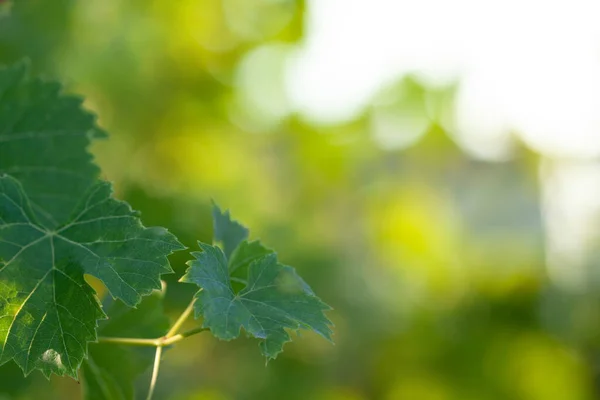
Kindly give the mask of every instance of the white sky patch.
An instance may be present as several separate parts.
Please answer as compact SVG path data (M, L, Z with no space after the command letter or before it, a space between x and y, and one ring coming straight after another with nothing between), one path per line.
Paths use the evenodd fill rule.
M311 120L324 123L340 122L356 116L385 84L408 73L415 73L428 83L434 85L447 83L457 78L460 83L452 132L467 150L494 158L505 152L508 130L517 131L529 145L549 156L590 157L600 155L600 27L596 20L600 12L600 2L589 0L509 0L490 2L471 0L310 0L308 8L307 36L291 62L287 76L287 86L294 108Z
M543 207L546 224L546 233L548 246L547 257L548 271L551 278L565 288L573 290L581 290L589 287L590 269L589 251L594 255L594 248L598 230L597 226L600 214L600 163L596 161L551 161L547 160L543 163L541 171L544 184L543 197Z

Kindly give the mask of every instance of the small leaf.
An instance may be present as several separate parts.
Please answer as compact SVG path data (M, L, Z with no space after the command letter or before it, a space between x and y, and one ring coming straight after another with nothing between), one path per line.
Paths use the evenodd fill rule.
M238 222L231 219L229 211L227 210L223 213L218 206L214 203L213 210L214 243L221 243L226 256L229 257L231 254L242 241L248 238L249 230Z
M38 222L29 200L20 183L10 176L0 176L0 365L13 358L26 374L38 367L47 377L52 373L76 377L77 370L86 354L88 342L96 340L96 321L104 316L93 290L83 279L85 273L101 279L113 297L120 298L126 305L133 306L154 289L160 288L160 275L172 272L166 256L184 247L164 228L145 228L128 204L111 198L111 184L99 182L85 194L66 223L53 230Z
M331 323L323 313L331 308L316 297L308 285L298 276L293 268L278 263L274 252L254 259L248 267L247 285L238 293L233 290L225 255L220 248L199 242L202 252L193 252L194 260L189 262L190 267L181 281L194 283L203 289L196 294L195 313L197 317L204 317L203 327L208 327L215 336L221 339L230 340L239 337L241 327L253 337L263 339L260 345L264 355L269 359L273 359L282 351L283 345L291 339L286 330L311 329L331 341Z
M134 398L134 382L136 378L148 369L153 362L155 349L150 347L140 347L110 344L106 343L91 343L89 350L89 358L83 362L83 391L85 400L130 400ZM105 307L111 319L101 322L98 331L101 335L111 337L157 338L166 334L169 324L169 320L163 312L162 300L163 296L161 292L155 291L152 295L144 299L137 308L131 308L119 301L113 301L109 298Z

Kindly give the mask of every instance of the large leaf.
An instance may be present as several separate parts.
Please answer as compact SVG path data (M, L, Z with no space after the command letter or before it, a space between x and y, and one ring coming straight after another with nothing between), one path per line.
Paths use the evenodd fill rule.
M232 287L227 258L220 248L202 243L198 243L203 251L191 253L196 259L189 263L190 267L182 279L183 282L195 283L202 288L196 295L195 311L196 317L203 317L203 327L208 327L217 338L229 340L239 337L242 327L248 334L262 340L260 344L263 354L269 359L274 358L282 351L283 345L292 339L286 329L297 330L301 328L311 329L330 340L332 332L330 327L331 323L323 313L331 308L316 297L308 285L298 276L293 268L278 263L276 255L272 253L255 258L248 267L247 285L237 293Z
M13 358L26 374L39 367L46 376L53 372L60 375L67 374L74 377L87 351L87 343L96 340L96 321L104 316L93 290L84 279L84 274L89 274L101 279L111 294L130 306L137 304L143 296L160 287L160 275L171 271L167 258L168 254L183 247L174 236L162 228L144 228L134 211L125 203L112 199L110 184L98 182L83 195L71 216L61 227L51 229L39 222L27 195L18 181L10 176L0 176L0 364Z
M56 83L28 77L26 65L21 63L12 67L0 69L0 173L9 174L20 181L29 197L29 202L38 222L49 228L55 228L67 221L82 195L97 179L100 170L91 161L91 156L86 150L92 137L101 137L105 135L95 126L95 117L81 108L82 99L60 94L60 85Z
M84 383L84 398L88 400L130 400L134 398L134 380L152 365L154 357L155 349L150 347L140 347L100 343L90 344L89 357L83 362ZM110 305L105 304L110 320L101 321L98 331L101 335L112 337L154 338L165 335L169 326L169 320L163 312L162 298L164 293L156 291L152 295L144 299L137 308L131 308L118 301L107 299Z

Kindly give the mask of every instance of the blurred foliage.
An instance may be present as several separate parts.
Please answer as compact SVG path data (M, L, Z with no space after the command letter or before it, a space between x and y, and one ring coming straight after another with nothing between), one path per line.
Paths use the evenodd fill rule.
M253 341L242 339L227 344L204 334L181 343L165 355L156 398L189 400L270 399L360 400L365 399L450 400L581 400L597 398L599 392L600 308L594 289L574 295L559 290L546 279L544 233L539 201L538 156L517 143L513 159L493 164L468 158L440 127L451 106L454 88L436 89L424 87L415 77L404 77L383 90L359 118L341 125L317 126L294 114L285 95L283 67L303 34L305 5L303 0L235 0L129 1L17 0L0 13L0 59L4 64L27 56L36 72L64 81L67 91L82 94L112 137L92 148L106 178L116 183L117 195L141 210L145 225L165 225L189 247L211 238L210 198L233 210L235 217L252 227L265 244L278 250L283 262L294 266L322 298L336 309L329 315L335 323L335 347L309 334L287 345L285 353L266 367ZM24 380L13 363L0 367L0 398L78 398L79 384L54 377L49 384L36 373ZM180 251L171 258L176 274L169 276L165 308L174 317L190 297L194 287L176 284L190 255ZM144 394L149 374L138 379L138 392Z

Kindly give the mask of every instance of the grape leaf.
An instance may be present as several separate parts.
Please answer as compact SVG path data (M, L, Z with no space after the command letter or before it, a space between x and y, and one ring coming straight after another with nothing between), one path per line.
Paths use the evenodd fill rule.
M222 244L226 256L229 257L239 244L239 243L248 238L249 230L238 222L231 219L229 210L222 212L216 204L213 204L213 212L214 241Z
M60 85L56 83L28 77L26 63L20 63L10 67L0 69L0 173L7 173L20 181L29 197L29 202L37 220L44 226L51 229L65 223L84 192L96 181L100 170L92 162L92 157L86 150L92 138L106 137L104 133L95 125L95 116L81 108L82 99L60 94Z
M234 276L239 274L241 279L247 277L247 269L250 263L260 257L274 252L273 250L266 247L257 240L251 242L245 241L241 242L229 258L228 267L230 275Z
M229 340L239 337L241 328L253 337L262 339L260 346L263 354L269 359L274 359L282 350L285 343L292 339L286 329L297 330L301 328L313 330L330 341L332 324L323 313L331 308L321 301L298 275L293 268L279 263L275 253L263 255L253 260L248 267L247 285L237 293L233 290L226 256L220 248L199 242L202 252L193 252L194 260L189 262L190 267L180 281L198 284L201 289L196 295L195 312L196 317L203 317L203 327L208 327L217 338Z
M154 357L155 349L150 347L140 347L100 343L94 343L90 345L88 359L84 361L82 370L84 375L83 384L84 398L88 400L129 400L134 398L134 380L152 365ZM131 308L119 301L113 301L109 296L104 306L110 316L109 320L100 321L98 331L102 336L116 337L153 338L164 336L169 328L169 321L163 311L163 292L155 291L152 295L145 298L137 308Z
M228 268L233 289L237 293L247 285L248 272L248 268L251 263L262 256L273 253L273 250L265 247L258 240L250 242L243 240L238 246L231 255L228 261Z
M84 280L84 274L89 274L101 279L111 294L131 307L137 304L143 296L160 287L160 274L172 272L167 259L168 254L183 247L174 236L162 228L145 228L128 204L111 198L111 185L100 181L83 194L71 217L61 226L51 230L39 222L21 185L16 179L6 175L0 178L0 365L13 358L26 374L38 367L47 377L52 373L76 377L77 370L86 354L88 342L96 340L96 324L104 315L93 290Z

